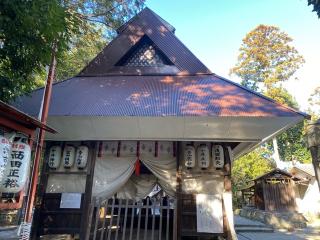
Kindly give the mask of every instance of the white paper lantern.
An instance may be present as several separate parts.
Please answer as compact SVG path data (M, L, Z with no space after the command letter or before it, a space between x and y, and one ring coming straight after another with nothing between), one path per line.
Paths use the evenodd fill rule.
M0 136L0 182L1 182L5 172L6 167L9 162L11 149L11 145L9 139L3 136Z
M55 169L59 168L61 160L61 153L62 151L60 146L52 146L50 149L49 153L49 157L48 164L49 168L54 169Z
M75 158L75 147L68 145L66 145L64 149L63 154L62 160L65 168L71 168L73 166Z
M186 146L185 146L184 150L184 154L185 166L188 168L194 168L195 166L195 150L194 146L188 145Z
M223 168L224 164L224 156L223 147L220 145L214 145L212 148L212 152L213 166L216 168Z
M87 164L88 154L89 150L87 146L80 146L77 148L76 157L76 165L79 169L83 169L85 168Z
M201 144L197 149L197 154L198 166L203 169L207 169L209 167L210 161L210 152L209 147L205 144Z
M28 138L22 136L17 138L12 144L11 155L5 171L4 177L2 179L1 183L0 192L12 193L16 193L22 190L26 183L29 174L29 170L31 154L31 150L30 146L26 143Z

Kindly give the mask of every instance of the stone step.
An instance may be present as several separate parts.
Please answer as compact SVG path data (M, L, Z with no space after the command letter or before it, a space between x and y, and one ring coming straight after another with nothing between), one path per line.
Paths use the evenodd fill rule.
M0 240L19 240L19 237L17 235L18 230L18 226L3 226L5 227L0 227Z
M265 225L265 224L262 223L258 224L260 223L256 224L248 224L244 223L238 224L237 223L233 226L238 227L270 227Z
M274 229L270 227L266 226L254 226L250 225L252 226L236 226L235 229L237 233L242 232L255 232L270 233L274 232Z

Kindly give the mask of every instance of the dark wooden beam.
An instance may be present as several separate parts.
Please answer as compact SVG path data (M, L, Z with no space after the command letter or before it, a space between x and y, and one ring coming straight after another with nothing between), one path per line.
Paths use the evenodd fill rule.
M92 141L89 146L90 152L88 164L87 169L87 173L85 191L84 195L83 210L81 221L80 239L82 240L89 239L91 227L92 216L92 212L94 205L92 201L92 194L93 182L94 172L96 157L97 150L96 149L96 142Z
M176 170L177 178L176 195L176 205L177 203L176 209L177 207L176 216L177 220L176 221L176 239L179 240L181 239L181 216L182 218L181 212L181 208L182 204L181 200L182 188L182 183L181 174L182 176L180 165L180 156L181 146L180 142L176 142L176 163L177 161Z

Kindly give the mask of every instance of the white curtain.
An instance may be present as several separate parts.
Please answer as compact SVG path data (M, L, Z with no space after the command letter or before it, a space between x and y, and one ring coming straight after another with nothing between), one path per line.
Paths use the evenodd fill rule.
M81 175L69 174L62 175L58 174L51 174L48 179L48 182L46 192L49 193L62 193L67 192L84 193L85 189L85 176Z
M156 185L157 181L156 177L153 175L147 174L143 174L139 176L137 176L133 174L129 179L127 183L117 192L117 197L123 199L133 199L137 201L146 198L150 192L151 192L155 185Z
M119 146L115 140L109 142L104 142L99 147L99 152L96 161L94 175L93 196L104 199L108 198L117 193L118 197L129 198L138 200L147 197L157 182L168 195L174 196L176 187L176 157L173 156L173 142L158 142L157 146L154 141L140 141L140 160L154 175L143 175L137 176L133 175L136 159L136 141L122 141L120 147L120 156L117 158L117 150ZM85 175L79 175L70 174L63 175L49 175L47 190L50 193L75 192L83 193L85 190ZM65 171L63 167L57 171ZM156 145L158 149L156 152Z
M140 159L143 163L154 175L157 179L158 183L165 192L169 195L174 196L175 194L177 182L176 181L176 158L173 154L174 149L173 148L173 142L158 142L158 154L159 155L155 156L155 146L154 142L142 141L140 144Z
M96 163L94 177L93 196L100 198L108 198L114 195L119 189L125 185L134 171L134 165L136 158L130 158L118 157L120 158L103 159L99 160L99 158Z
M106 198L110 197L120 189L128 180L134 171L135 158L131 157L118 157L109 157L97 158L95 166L94 178L93 187L93 196L100 198ZM49 176L47 188L48 193L78 192L83 193L85 190L85 175L68 174L62 175L57 174L53 174Z

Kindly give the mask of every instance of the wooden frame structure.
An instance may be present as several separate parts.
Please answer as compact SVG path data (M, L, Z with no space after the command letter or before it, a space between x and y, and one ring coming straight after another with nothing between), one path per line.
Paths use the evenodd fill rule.
M28 144L32 147L35 141L36 143L35 137L35 133L38 128L43 129L52 133L56 133L56 131L48 126L43 124L36 119L1 101L0 102L0 130L3 132L18 132L23 134L28 137ZM24 196L26 192L25 189L16 194L14 194L13 197L15 200L15 202L10 202L6 203L0 202L0 210L6 210L21 209L23 205L24 201Z
M279 104L268 98L236 84L211 72L176 36L174 27L148 8L146 8L118 29L118 36L110 43L75 77L55 84L48 118L48 122L57 128L60 133L55 135L46 134L47 150L51 144L74 142L79 143L85 141L91 146L91 156L95 156L97 141L165 141L176 142L177 147L176 182L176 210L174 222L176 239L204 238L222 236L228 239L236 239L233 225L231 183L231 162L233 158L243 154L309 116ZM80 234L81 240L91 239L90 230L96 227L95 218L98 206L93 202L92 193L95 159L90 156L89 167L81 173L86 179L81 208L77 212L58 209L47 209L48 206L57 206L60 196L46 193L46 185L50 174L61 174L48 171L45 158L36 214L37 223L34 227L34 234L67 232L73 234ZM187 171L181 151L181 146L186 143L197 147L203 142L212 151L212 146L219 144L225 156L223 165L216 168L211 163L211 168L204 171L199 167L195 172ZM217 225L223 225L222 230L197 230L196 217L202 215L196 211L196 195L200 194L218 194L219 210L223 211ZM33 114L37 115L43 89L39 89L27 97L21 97L18 106ZM197 191L190 189L186 192L184 188L187 177L202 183L207 179L196 179L200 174L209 178L216 178L209 190ZM75 215L74 225L65 230L49 221L60 214L60 219L67 213ZM52 204L47 203L51 198Z
M280 212L285 211L295 211L296 209L295 195L294 186L295 182L292 175L290 173L283 171L279 169L275 169L253 180L254 184L242 190L243 201L252 203L252 201L243 198L253 198L253 205L258 209L266 211L276 211Z

